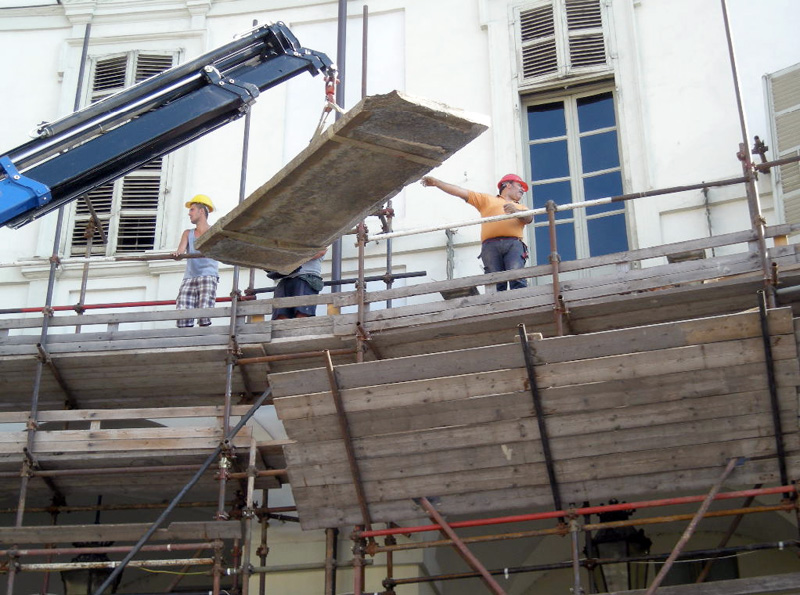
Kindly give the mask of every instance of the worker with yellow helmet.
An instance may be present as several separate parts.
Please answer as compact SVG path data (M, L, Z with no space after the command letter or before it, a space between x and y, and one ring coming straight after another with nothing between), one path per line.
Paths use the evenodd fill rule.
M181 284L176 302L177 309L208 308L215 306L217 284L219 279L218 274L218 262L212 259L203 257L193 257L187 259L186 270ZM190 222L196 227L184 230L178 247L172 256L179 257L185 254L200 254L195 247L195 240L209 229L208 215L215 210L212 200L204 194L197 194L184 204L188 209ZM194 318L177 320L177 327L194 327ZM211 322L210 318L204 317L198 320L200 326L209 326Z

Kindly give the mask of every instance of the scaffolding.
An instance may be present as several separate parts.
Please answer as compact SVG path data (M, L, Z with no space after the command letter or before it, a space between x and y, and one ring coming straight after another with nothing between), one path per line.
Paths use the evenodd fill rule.
M111 569L95 592L103 593L127 566L204 568L211 578L213 595L218 595L228 575L233 589L247 595L251 576L260 574L259 593L265 593L265 574L277 569L266 565L268 520L304 521L296 508L273 508L255 501L255 489L269 489L293 474L293 468L273 452L286 446L278 440L261 450L246 425L259 407L276 399L268 375L290 375L311 365L322 371L327 387L308 394L330 393L328 407L346 452L347 479L354 491L357 511L353 558L354 594L363 593L368 556L386 555L385 595L404 585L479 577L491 593L504 592L493 576L567 568L573 571L575 593L583 592L579 569L589 570L591 592L596 592L593 570L615 563L665 562L647 593L652 593L675 560L701 555L714 558L748 550L798 548L798 539L730 547L725 540L714 550L685 550L701 518L732 517L731 532L745 515L780 512L798 514L797 491L791 471L798 454L782 442L789 432L781 425L780 374L771 350L776 343L775 319L792 326L792 313L779 305L791 303L800 279L800 256L787 239L800 225L766 226L760 212L754 175L800 158L753 164L742 117L741 177L648 191L522 212L512 216L547 215L551 234L549 265L393 289L393 280L425 273L394 274L390 240L407 235L445 231L486 222L479 219L413 230L391 230L391 205L380 212L382 231L371 236L363 222L356 229L358 272L355 290L301 298L251 299L270 288L255 289L252 273L247 290L241 291L237 265L226 308L89 315L90 310L171 306L172 301L87 304L85 298L90 265L107 259L90 257L93 233L88 238L84 269L79 302L75 306L53 305L56 269L68 260L58 257L64 210L59 210L45 302L41 307L4 309L2 315L41 313L42 319L25 318L0 320L5 346L0 358L36 358L32 374L30 407L25 413L7 408L0 421L25 424L24 434L6 442L5 453L21 454L20 470L0 471L6 481L19 477L17 505L2 512L15 515L15 526L0 529L4 544L81 542L81 546L5 547L0 553L10 595L18 572L44 572L42 592L46 593L50 572ZM537 361L530 344L538 339L513 322L533 407L546 469L550 508L547 512L449 523L429 498L420 494L412 505L431 519L432 524L400 527L389 521L373 521L374 509L365 488L348 397L351 385L342 386L344 367L410 356L507 343L510 321L521 319L548 339L739 312L755 307L758 333L750 338L761 343L773 442L768 449L778 468L756 472L777 479L776 486L720 492L736 465L748 465L732 456L704 495L582 507L564 506L538 387ZM169 407L145 406L119 411L97 407L83 410L82 391L73 387L58 362L61 356L84 348L50 330L74 325L76 338L86 325L107 324L108 332L97 334L97 354L109 352L111 341L125 341L119 324L170 321L189 315L221 318L228 326L216 335L174 331L164 334L135 333L119 350L122 357L151 343L157 349L207 350L210 359L225 363L223 401L213 389L189 406L195 395L187 392ZM680 192L740 184L744 185L752 227L739 232L570 262L560 261L555 231L555 210L577 209ZM469 551L469 544L556 535L571 538L572 559L555 564L489 570ZM146 481L154 474L189 478L169 503L68 506L58 484L122 485ZM669 554L604 558L590 548L592 534L606 529L685 521L688 529ZM267 316L272 308L312 303L355 308L355 314L333 314L330 333L320 340L312 323L286 325L285 342L270 354L263 351L278 333L269 322L246 322L254 316ZM402 579L393 576L393 555L401 550L455 547L473 571ZM62 512L161 510L157 521L135 525L57 526L55 521ZM217 424L203 432L182 432L160 427L104 430L103 422L187 417L214 418ZM185 462L137 465L123 455L136 440L163 444L158 449L142 448L153 457L185 448ZM591 522L590 516L677 505L700 504L696 513ZM457 528L555 520L555 526L476 537L458 537ZM46 443L57 443L61 453L68 439L76 443L75 453L90 453L87 464L47 468L41 458L54 458ZM468 295L472 287L523 278L538 280L536 285L515 295ZM335 593L338 529L326 526L325 593ZM365 275L365 246L385 239L387 274L374 278ZM213 522L165 524L177 508L213 508ZM420 306L390 308L393 299L465 291L456 302L434 300ZM50 506L29 506L30 484L38 478L51 490ZM615 274L564 282L563 274L600 268L615 264ZM54 556L101 556L124 553L122 560L53 562ZM52 382L63 397L64 412L54 409L57 400L39 398ZM251 565L254 521L260 522L259 566ZM199 483L215 499L184 502L189 491ZM397 542L397 536L441 532L440 540ZM26 524L27 514L51 514L54 527ZM713 250L745 243L749 251L717 256ZM711 502L744 499L742 505L709 511ZM673 255L701 252L702 259L663 263ZM368 293L366 282L381 279L388 289ZM12 331L39 328L38 341ZM772 497L776 503L752 506L755 497ZM246 122L242 157L246 164L249 126ZM800 578L794 573L778 579L795 586ZM370 311L370 303L386 302L385 311ZM191 392L194 383L166 388ZM239 201L243 199L246 171L243 167ZM136 260L166 259L166 255L147 255ZM337 286L351 280L335 278L328 283ZM140 552L153 553L146 559L132 559ZM775 580L759 588L781 588ZM793 337L793 330L783 330L780 337ZM376 522L387 522L386 529L374 529ZM384 383L413 381L406 376ZM579 537L583 536L586 550L582 556ZM175 551L180 557L154 556ZM75 316L55 316L74 309ZM43 564L27 560L45 556ZM180 575L166 589L176 588Z

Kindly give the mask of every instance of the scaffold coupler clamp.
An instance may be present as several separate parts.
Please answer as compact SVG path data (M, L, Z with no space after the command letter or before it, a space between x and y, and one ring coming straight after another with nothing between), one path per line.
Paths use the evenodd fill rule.
M23 447L23 462L20 474L20 477L25 477L32 478L34 475L34 470L38 468L39 466L38 462L36 461L27 447Z
M232 458L232 448L229 442L225 441L222 445L222 451L219 458L218 469L215 479L220 480L228 480L230 477L230 470Z
M368 236L368 228L366 224L362 221L357 224L356 229L357 241L355 245L358 246L362 241L365 245L369 241Z
M259 546L256 550L256 555L263 558L268 556L270 549L268 546L260 545ZM268 525L269 525L268 521L264 521Z

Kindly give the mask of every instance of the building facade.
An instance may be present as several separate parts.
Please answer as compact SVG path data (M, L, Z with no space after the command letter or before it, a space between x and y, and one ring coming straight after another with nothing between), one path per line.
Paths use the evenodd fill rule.
M568 205L614 196L709 183L707 187L583 208L561 208L556 214L558 253L566 261L750 229L753 213L742 185L714 186L713 182L741 176L740 143L751 149L756 134L767 145L766 159L791 157L800 151L800 45L797 40L800 11L792 0L769 0L757 4L740 0L380 0L346 2L346 57L337 55L338 1L304 0L60 0L56 2L0 1L0 52L12 60L13 75L0 80L3 153L27 141L30 130L221 45L258 24L283 20L306 47L326 53L340 64L345 110L363 95L397 90L490 117L491 128L432 173L462 187L492 193L500 176L514 171L530 182L527 206ZM95 257L85 303L174 300L185 265L173 260L116 261L114 257L172 252L188 222L184 202L196 193L210 195L222 215L238 204L240 184L248 194L266 181L308 144L323 114L325 96L323 79L303 74L263 94L252 108L247 153L243 149L243 119L90 193L108 242L92 241L91 254ZM67 305L79 301L89 211L80 199L67 206L59 238L55 213L17 230L1 228L0 292L7 307L42 306L47 290L50 254L62 256L53 303ZM425 281L481 274L478 227L465 225L450 240L443 231L392 240L392 270L397 273L425 271ZM410 229L476 218L475 210L454 198L413 183L392 199L394 229ZM758 176L760 214L768 224L799 223L800 175L796 161ZM526 231L531 265L550 262L550 241L546 215L538 215ZM298 562L324 539L287 531L285 553L278 553L279 562ZM407 565L433 574L454 567L448 553L408 558ZM561 576L515 578L509 593L525 593L562 584ZM382 274L386 269L387 242L372 243L366 247L366 274ZM358 266L355 243L345 236L342 245L342 278L355 276ZM312 592L289 572L279 578L281 593ZM737 102L724 10L729 24L741 103ZM232 267L221 267L220 294L224 296L234 277ZM418 592L465 593L456 583ZM255 287L269 284L262 271L254 272ZM503 549L485 553L501 566ZM367 223L376 232L380 222L370 217ZM320 572L310 570L306 577L311 584ZM396 300L399 306L421 298Z

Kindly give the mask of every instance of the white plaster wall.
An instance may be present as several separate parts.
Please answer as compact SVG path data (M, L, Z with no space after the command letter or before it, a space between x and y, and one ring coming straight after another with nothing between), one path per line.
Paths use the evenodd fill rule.
M678 0L674 2L634 2L642 107L642 125L647 173L647 187L630 187L630 192L741 176L741 166L735 155L742 138L720 2L713 0ZM764 74L800 60L800 45L795 34L800 18L795 6L781 0L771 0L757 5L739 0L731 0L727 3L737 60L737 68L748 127L748 146L752 146L753 134L768 138L768 132L761 79ZM641 200L634 205L639 244L644 246L688 239L703 229L704 197L701 191L690 191L674 195ZM712 188L709 193L714 234L748 228L750 223L743 187ZM773 212L771 196L762 195L762 210L770 224L780 222L780 214ZM760 183L761 193L769 192L769 185Z

